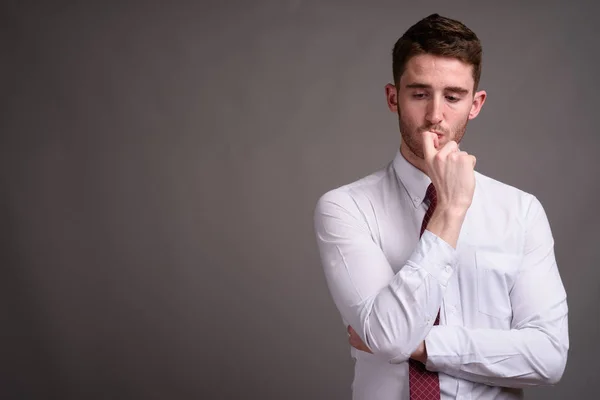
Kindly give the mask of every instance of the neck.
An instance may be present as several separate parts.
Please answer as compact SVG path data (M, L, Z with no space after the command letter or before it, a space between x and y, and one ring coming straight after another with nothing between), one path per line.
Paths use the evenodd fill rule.
M400 149L400 151L404 158L412 165L423 172L423 173L427 174L426 170L425 169L425 163L424 159L421 158L416 155L410 150L408 146L404 145L401 144Z

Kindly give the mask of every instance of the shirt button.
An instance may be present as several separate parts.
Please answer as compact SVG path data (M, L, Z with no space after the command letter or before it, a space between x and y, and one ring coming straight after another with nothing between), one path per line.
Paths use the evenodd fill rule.
M451 271L451 266L447 265L445 267L446 272L450 273Z
M419 202L420 200L420 198L419 197L415 197L414 200L415 202Z

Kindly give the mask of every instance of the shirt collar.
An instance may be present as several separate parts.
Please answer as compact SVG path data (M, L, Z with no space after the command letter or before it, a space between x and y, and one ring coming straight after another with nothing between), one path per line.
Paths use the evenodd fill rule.
M406 160L399 150L398 150L393 161L393 166L399 181L406 190L415 208L419 207L423 201L428 187L431 182L430 178L423 172L414 166Z

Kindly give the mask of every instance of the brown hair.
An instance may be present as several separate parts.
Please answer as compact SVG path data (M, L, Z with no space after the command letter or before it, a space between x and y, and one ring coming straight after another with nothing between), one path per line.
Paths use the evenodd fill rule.
M477 36L461 22L441 16L437 14L432 14L410 27L396 43L393 49L393 71L394 81L397 86L407 63L411 57L421 54L430 54L439 56L456 58L473 66L474 90L477 90L481 74L482 56L482 46Z

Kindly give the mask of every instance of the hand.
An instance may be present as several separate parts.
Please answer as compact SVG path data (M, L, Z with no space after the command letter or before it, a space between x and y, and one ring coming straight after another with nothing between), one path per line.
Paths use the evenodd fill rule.
M370 350L351 326L348 326L348 329L347 329L349 337L348 340L350 345L355 348L362 351L367 352L372 354L372 351Z
M437 197L437 209L464 214L471 204L474 192L475 184L474 168L476 163L476 158L464 151L460 151L455 141L450 141L438 150L438 138L435 133L427 131L423 133L423 149L426 172L435 186Z
M419 345L417 349L412 353L410 358L420 362L424 364L426 364L427 358L427 354L426 350L425 343L423 340Z

